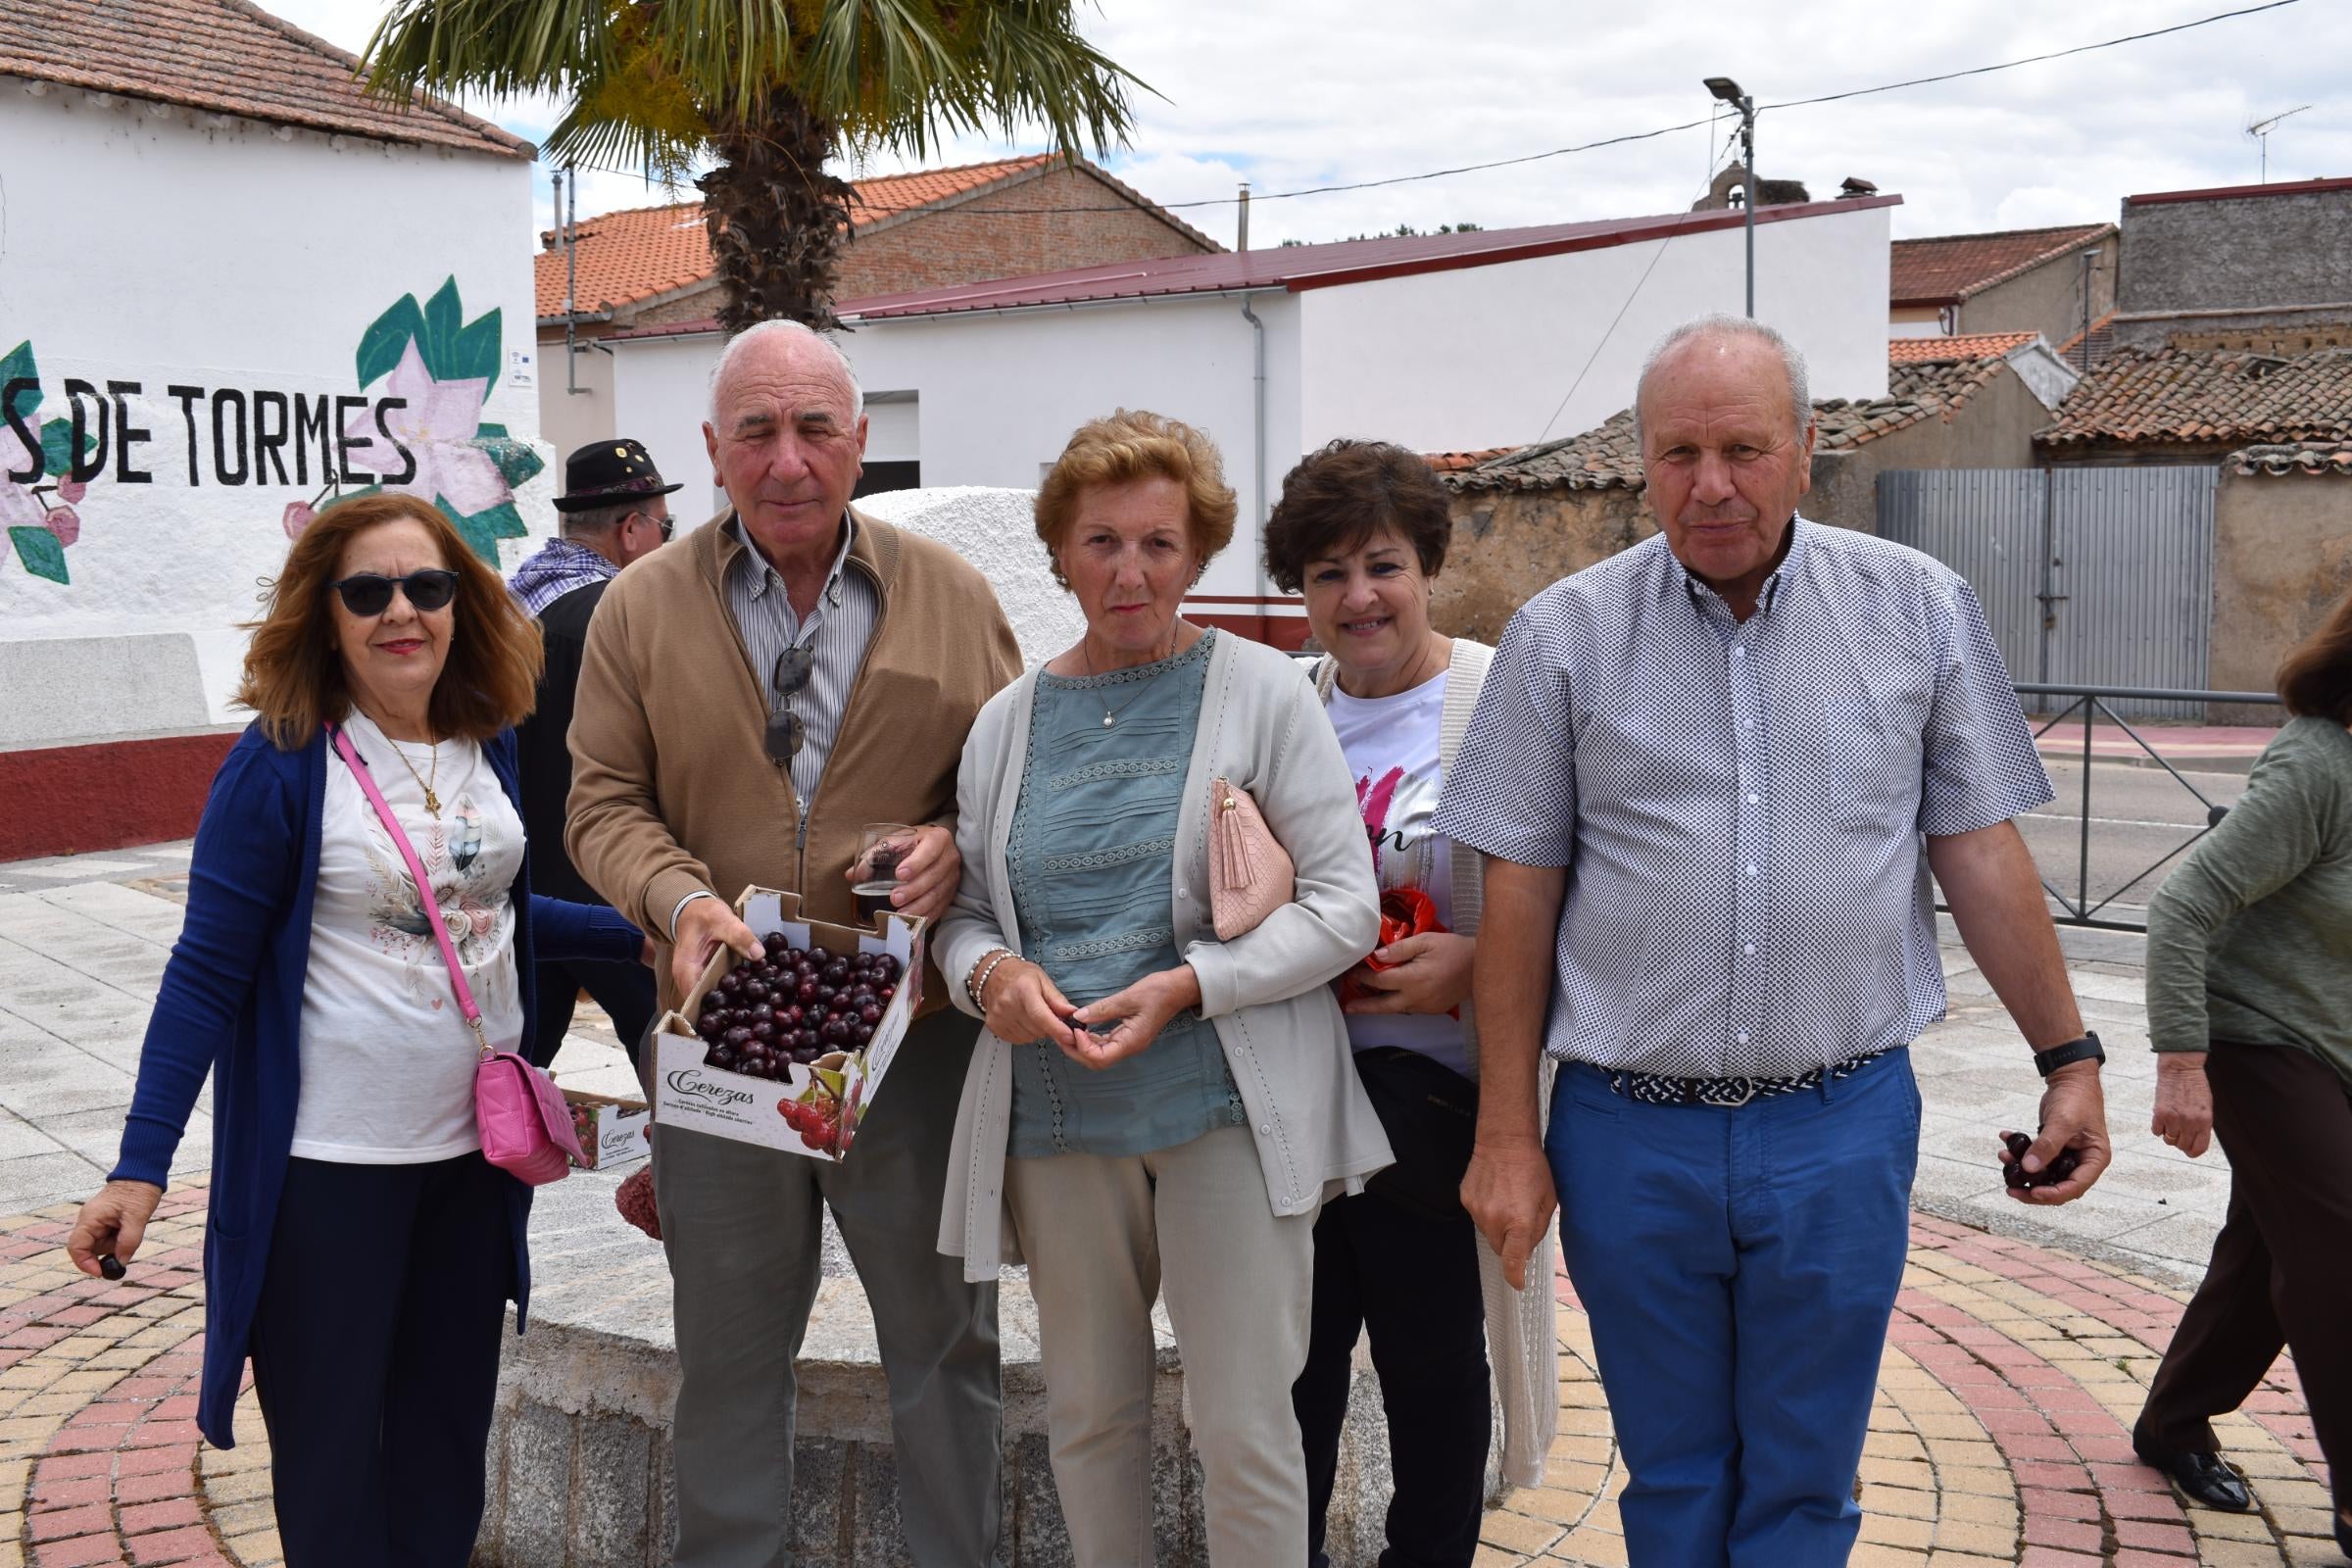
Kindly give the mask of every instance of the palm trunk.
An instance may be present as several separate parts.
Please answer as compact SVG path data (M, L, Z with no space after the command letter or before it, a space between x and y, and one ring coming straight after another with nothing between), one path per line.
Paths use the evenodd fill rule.
M850 235L852 185L825 171L839 128L796 97L779 90L747 115L722 117L712 127L710 142L720 162L700 178L711 252L723 292L717 321L730 334L765 319L790 318L823 331L839 326L831 308L839 253Z

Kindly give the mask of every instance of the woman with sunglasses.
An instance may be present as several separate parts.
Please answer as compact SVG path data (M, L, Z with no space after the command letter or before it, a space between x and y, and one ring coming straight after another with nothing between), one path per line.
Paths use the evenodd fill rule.
M196 835L184 926L164 974L115 1171L75 1221L68 1253L84 1273L122 1275L155 1211L208 1069L213 1080L204 1354L197 1422L209 1442L225 1448L247 1354L270 1440L279 1533L288 1568L462 1568L477 1531L505 1301L526 1298L529 1188L484 1161L473 1117L474 1038L460 1013L431 922L445 927L495 1049L532 1039L534 956L646 959L644 937L613 911L531 896L511 726L528 710L542 655L536 625L436 509L408 496L378 493L330 506L296 541L254 627L237 700L259 715L220 766ZM329 745L336 727L349 739L427 872L429 907L352 769Z

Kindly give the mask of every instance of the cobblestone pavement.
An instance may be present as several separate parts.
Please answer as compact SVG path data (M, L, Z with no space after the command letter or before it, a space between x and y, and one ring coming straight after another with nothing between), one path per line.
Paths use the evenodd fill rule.
M1862 1474L1865 1520L1855 1568L2230 1567L2335 1562L2322 1466L2291 1368L2283 1360L2244 1412L2218 1423L2230 1455L2253 1477L2263 1511L2243 1517L2183 1508L2159 1476L2132 1461L2127 1432L2184 1298L2121 1270L1935 1218L1921 1217L1883 1369ZM0 1221L0 1568L109 1568L182 1563L198 1568L270 1568L280 1557L269 1504L268 1446L248 1393L234 1451L204 1448L193 1422L202 1324L202 1184L170 1196L127 1281L109 1285L72 1273L62 1255L69 1206ZM1615 1499L1625 1481L1581 1313L1563 1315L1562 1420L1544 1490L1510 1492L1487 1519L1478 1568L1527 1564L1624 1565Z
M2132 1462L2128 1429L2222 1216L2229 1172L2217 1155L2191 1165L2145 1134L2151 1081L2133 939L2067 932L2075 988L2111 1050L2108 1092L2118 1166L2086 1200L2060 1210L2027 1210L2002 1199L1989 1158L1995 1129L2032 1123L2034 1084L2013 1030L1959 948L1946 945L1953 1012L1913 1050L1926 1106L1912 1260L1886 1354L1863 1475L1866 1515L1858 1567L2333 1564L2324 1474L2290 1366L2283 1360L2246 1411L2218 1423L2230 1456L2253 1477L2264 1512L2238 1517L2183 1508L2156 1474ZM126 1283L108 1285L71 1272L61 1246L73 1208L110 1165L156 984L178 924L185 844L0 866L0 1568L183 1563L268 1568L280 1556L269 1507L268 1446L248 1394L234 1451L204 1449L192 1424L201 1326L200 1243L210 1128L200 1108L158 1221ZM1581 1313L1563 1314L1562 1426L1546 1489L1510 1493L1488 1518L1479 1565L1624 1563L1614 1500L1624 1483Z

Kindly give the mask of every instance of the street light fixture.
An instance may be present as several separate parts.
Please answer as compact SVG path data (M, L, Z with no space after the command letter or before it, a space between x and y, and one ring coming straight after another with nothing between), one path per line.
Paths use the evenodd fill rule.
M1752 97L1744 93L1737 81L1727 76L1705 77L1703 83L1715 98L1738 109L1741 117L1741 127L1746 274L1745 294L1746 316L1752 319L1755 316L1754 224L1758 194L1754 148L1755 108Z

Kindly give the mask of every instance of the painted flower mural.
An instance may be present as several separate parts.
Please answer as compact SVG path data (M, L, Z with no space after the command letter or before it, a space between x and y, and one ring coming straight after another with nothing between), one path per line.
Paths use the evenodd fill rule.
M496 566L498 539L525 536L526 528L514 503L514 490L543 469L544 463L528 444L510 438L505 425L481 422L480 412L501 368L502 321L497 308L466 322L454 275L420 307L414 295L406 295L367 328L356 355L360 386L401 404L384 409L380 423L373 409L353 415L344 427L352 463L385 477L374 488L412 494L430 501L446 514L477 554ZM290 537L310 521L309 508L298 503L288 508L283 523Z
M15 391L6 410L0 410L0 529L5 529L8 548L0 551L0 569L12 555L28 573L63 585L71 581L64 551L80 537L80 521L76 507L85 495L85 483L72 476L72 427L66 418L55 418L36 426L34 416L41 403L33 345L26 339L0 361L0 392Z

